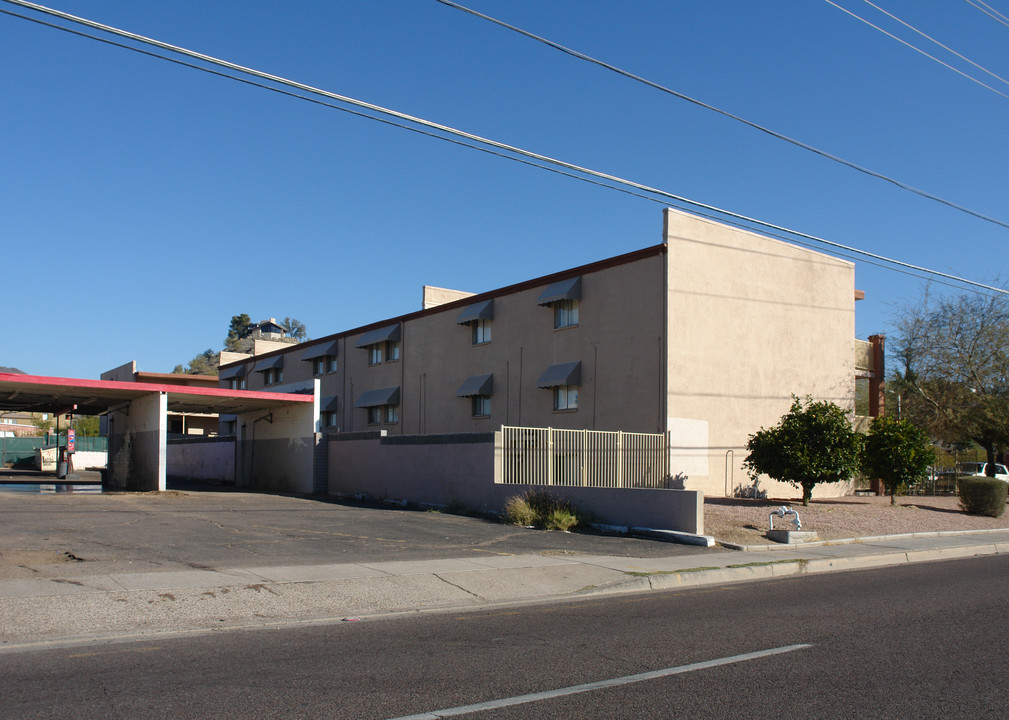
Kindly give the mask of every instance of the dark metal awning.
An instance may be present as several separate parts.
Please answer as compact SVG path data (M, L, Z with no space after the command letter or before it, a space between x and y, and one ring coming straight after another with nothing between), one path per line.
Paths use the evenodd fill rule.
M399 341L401 336L400 324L396 324L387 326L370 331L364 334L354 347L358 348L362 348L388 341Z
M224 380L232 379L246 376L247 369L245 363L227 368L219 372L219 379Z
M264 359L257 363L254 368L253 372L264 372L268 370L282 368L284 363L284 355L278 353L278 355Z
M488 320L493 319L493 299L489 299L484 301L472 304L463 309L457 318L457 324L466 324L480 320Z
M537 301L537 305L549 305L564 300L581 300L581 275L551 284L546 289L540 296Z
M550 365L547 369L540 377L537 383L537 388L547 388L566 385L580 385L581 381L581 365L580 361Z
M335 395L320 398L320 407L319 405L320 412L333 412L337 411L338 399L339 398Z
M493 374L488 374L484 375L478 375L469 377L460 387L457 391L457 397L486 396L492 395L493 391Z
M399 405L400 399L400 388L399 386L367 391L360 396L353 406L356 408L365 408L390 405Z
M300 359L303 361L311 361L321 357L330 356L336 357L338 353L338 341L335 340L327 343L320 343L306 349L302 354Z

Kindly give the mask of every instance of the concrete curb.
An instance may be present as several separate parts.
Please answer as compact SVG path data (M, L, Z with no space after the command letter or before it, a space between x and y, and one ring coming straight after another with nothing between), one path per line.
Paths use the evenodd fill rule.
M866 544L898 540L949 537L956 537L1005 533L1006 529L980 529L976 530L950 531L936 531L900 534L869 536L814 541L791 544L776 543L753 545L743 545L714 539L716 544L727 549L745 552L783 551L800 550L804 548L851 544Z

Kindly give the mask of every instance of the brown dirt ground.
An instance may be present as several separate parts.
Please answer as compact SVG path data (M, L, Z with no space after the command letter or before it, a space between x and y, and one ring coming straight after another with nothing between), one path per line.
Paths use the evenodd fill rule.
M704 511L705 534L723 542L748 545L768 544L766 534L771 511L783 505L798 511L803 530L816 530L819 540L828 540L921 532L991 529L1009 529L1009 512L997 518L968 515L961 510L956 496L906 496L897 498L897 505L891 506L889 497L863 496L849 496L840 498L813 500L809 507L803 507L800 501L785 499L748 500L742 499L710 498L705 500ZM779 519L775 517L776 527L791 526Z

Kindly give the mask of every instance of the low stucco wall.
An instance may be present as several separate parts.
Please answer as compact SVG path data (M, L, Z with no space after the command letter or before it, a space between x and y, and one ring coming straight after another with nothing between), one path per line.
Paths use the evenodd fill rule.
M205 438L198 439L187 437L178 439L172 439L167 442L167 475L171 477L203 480L231 484L235 479L235 437Z
M107 457L107 452L84 451L73 453L73 465L75 469L80 470L90 467L106 467ZM37 449L35 456L35 470L52 471L57 470L57 447Z
M499 449L493 433L381 437L376 433L350 433L330 437L328 445L328 491L333 494L366 494L381 500L402 500L417 504L458 505L480 512L499 513L508 499L531 488L526 485L507 485L495 482L495 456ZM549 486L550 492L571 501L606 524L647 527L703 534L703 493L690 490L642 489L616 489Z

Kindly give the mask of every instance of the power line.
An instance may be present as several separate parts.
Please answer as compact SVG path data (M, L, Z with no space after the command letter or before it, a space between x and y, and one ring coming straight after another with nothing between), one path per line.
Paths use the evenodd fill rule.
M1009 27L1009 17L995 10L989 5L981 0L966 0L966 2L997 21L1006 26Z
M231 72L250 75L259 80L252 80L76 30L5 10L0 13L34 22L56 29L201 71L356 115L519 162L652 201L717 214L719 220L748 230L755 226L785 235L792 242L808 241L872 261L903 272L921 273L974 289L1008 295L1009 291L939 271L911 264L726 210L662 190L495 141L420 118L225 61L203 54L22 0L2 0L8 3L22 6L48 15L223 68ZM366 110L354 110L302 94L320 96ZM392 120L375 115L387 115L396 119ZM284 86L277 87L266 82Z
M533 33L462 5L451 0L435 0L442 4L465 12L527 37L571 56L594 64L618 74L741 123L766 134L872 177L889 183L901 189L996 225L1009 229L1008 223L965 207L880 173L734 114L596 58L572 49Z
M1009 84L1009 81L968 58L932 37L886 10L875 4L869 0L862 0L867 4L904 26L978 69L998 80L1004 84Z
M831 0L825 0L827 3L898 42L949 69L967 79L1009 100L1009 94L1004 93L995 88L947 63L884 29Z

